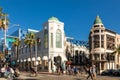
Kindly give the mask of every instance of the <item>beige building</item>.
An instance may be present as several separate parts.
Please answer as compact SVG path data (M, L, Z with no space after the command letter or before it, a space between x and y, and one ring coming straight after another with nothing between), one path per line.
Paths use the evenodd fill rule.
M118 63L118 57L117 55L113 56L111 56L111 54L114 50L114 47L116 47L120 45L120 35L113 31L108 29L106 29L101 20L98 15L95 20L91 30L90 29L89 39L90 49L89 47L91 55L91 60L92 58L93 64L95 64L97 66L97 70L100 74L103 70L110 69L117 69L118 65L117 67Z

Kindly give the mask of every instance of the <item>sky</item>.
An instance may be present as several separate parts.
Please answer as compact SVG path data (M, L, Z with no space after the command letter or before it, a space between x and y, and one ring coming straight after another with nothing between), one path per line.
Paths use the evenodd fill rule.
M90 30L92 28L94 20L98 14L106 28L112 30L117 33L120 34L120 0L0 0L0 7L4 8L3 9L3 12L8 14L10 16L8 17L10 22L9 27L11 27L11 29L8 29L7 35L8 34L14 30L15 30L16 27L12 27L14 26L12 25L19 24L22 29L32 28L33 29L40 30L44 27L42 26L45 21L46 23L48 19L53 16L58 18L60 21L64 23L64 28L66 37L67 36L72 37L78 40L82 40L87 41ZM3 35L1 34L0 34L1 37ZM0 31L1 33L4 31Z

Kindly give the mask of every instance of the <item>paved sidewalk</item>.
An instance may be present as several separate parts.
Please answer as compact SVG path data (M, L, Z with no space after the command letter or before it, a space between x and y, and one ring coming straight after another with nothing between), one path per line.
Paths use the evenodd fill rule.
M50 73L44 72L40 73L39 73L37 77L32 77L28 76L31 74L29 73L20 73L23 74L19 77L23 79L23 78L29 80L32 78L32 80L88 80L86 79L87 75L83 74L83 75L78 74L77 76L69 75L59 75L55 74L55 75ZM106 76L102 76L98 75L97 78L97 80L120 80L120 77ZM90 78L89 80L91 80Z
M86 79L87 75L83 74L83 75L78 74L77 76L69 75L59 75L55 74L55 75L50 73L44 72L38 73L38 76L37 77L31 76L30 77L31 73L25 72L21 72L20 76L19 77L14 79L15 80L88 80ZM97 80L120 80L120 77L106 76L102 76L98 75L97 78ZM5 80L7 79L1 78L0 79L1 80ZM90 78L89 80L91 80Z

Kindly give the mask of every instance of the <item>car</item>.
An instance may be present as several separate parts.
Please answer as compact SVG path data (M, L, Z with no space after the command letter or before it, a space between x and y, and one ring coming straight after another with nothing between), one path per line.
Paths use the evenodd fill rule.
M106 70L102 72L101 75L108 75L109 71L110 70Z
M116 70L112 69L109 69L104 71L100 74L103 75L113 75L113 72Z
M113 72L113 75L116 76L120 76L120 70L117 70Z

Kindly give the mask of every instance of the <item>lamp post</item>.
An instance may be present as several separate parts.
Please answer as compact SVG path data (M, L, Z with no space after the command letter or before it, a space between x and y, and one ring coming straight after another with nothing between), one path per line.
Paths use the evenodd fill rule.
M4 31L4 49L6 49L6 30L5 28ZM6 29L7 26L6 25L6 17L5 15L5 20L3 24L4 24Z
M37 57L37 41L35 41L35 65L36 67L35 70L37 74L37 64L38 66Z

